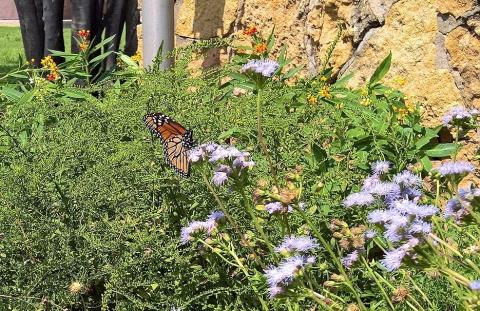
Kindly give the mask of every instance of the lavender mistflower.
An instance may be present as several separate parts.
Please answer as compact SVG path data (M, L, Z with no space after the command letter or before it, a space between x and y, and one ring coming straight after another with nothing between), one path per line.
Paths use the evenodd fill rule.
M374 198L370 193L364 192L360 192L356 193L353 193L348 196L347 197L343 202L343 205L348 208L355 206L368 206L374 203L375 199Z
M273 286L268 288L269 296L270 299L272 299L283 293L285 291L283 287L279 286Z
M219 211L215 211L211 213L208 217L208 219L215 220L213 221L217 222L225 218L225 214L223 212Z
M413 222L409 229L409 232L412 234L427 234L431 233L432 229L432 227L430 223L422 221L416 221L414 222Z
M229 157L230 153L227 149L221 146L219 146L211 153L209 161L212 163L223 160L224 159Z
M474 167L471 163L464 161L451 161L447 162L444 162L438 169L439 173L443 176L456 175L465 175L470 173L474 171Z
M416 188L421 186L421 178L414 174L409 171L406 170L402 172L395 175L393 179L393 182L398 184L403 187L408 188Z
M365 239L373 239L376 235L377 234L374 230L370 229L369 229L365 231L364 235Z
M417 205L415 202L404 199L405 200L400 200L393 203L393 207L398 211L403 214L414 216L418 218L425 218L430 217L438 213L438 208L432 205Z
M400 188L398 184L391 182L380 182L372 187L369 191L372 195L373 194L380 196L395 195L399 195L400 191Z
M444 218L446 219L453 218L456 222L460 222L463 218L469 214L468 210L467 209L464 205L469 203L467 202L462 203L459 199L455 197L447 201L447 203L444 210Z
M287 252L285 253L302 252L306 252L316 248L319 246L316 240L309 236L304 236L298 237L291 235L293 236L286 237L280 245L275 248L276 252L280 253Z
M463 200L469 202L471 202L478 198L480 198L480 188L475 188L471 189L467 188L463 188L458 190L458 196Z
M217 186L221 186L225 184L228 179L228 177L227 173L219 171L218 171L216 172L215 172L212 178L212 182Z
M386 161L377 161L372 164L372 171L374 175L382 175L388 173L390 169L390 162Z
M381 181L378 175L371 175L364 180L362 187L362 192L370 192L371 189L378 184L382 182Z
M476 291L480 291L480 280L475 280L471 282L470 281L469 287L471 290Z
M232 166L239 169L248 168L255 166L255 162L253 161L246 161L244 156L239 156L241 157L238 157L233 161Z
M358 250L354 250L354 251L348 254L344 257L341 260L342 264L348 269L350 269L357 260L358 262L359 257L359 253Z
M251 60L243 66L241 72L246 73L251 72L259 74L267 78L272 77L279 67L279 65L276 61L268 59L264 59L262 60Z
M265 205L265 207L266 211L270 214L281 214L294 212L291 206L285 206L280 202L271 202Z
M407 255L406 251L400 248L389 251L385 254L384 259L380 260L380 262L387 270L387 271L391 272L398 269L401 265L403 258Z
M369 223L374 224L380 223L381 224L390 221L393 216L399 215L399 213L395 211L389 210L375 210L371 212L370 212L367 217Z
M203 160L206 156L205 151L202 149L204 148L197 148L190 150L188 155L189 157L189 161L193 163L196 162Z
M442 118L444 126L448 127L452 125L455 125L460 123L469 121L472 117L472 115L470 111L469 111L465 108L461 106L456 106L446 113Z

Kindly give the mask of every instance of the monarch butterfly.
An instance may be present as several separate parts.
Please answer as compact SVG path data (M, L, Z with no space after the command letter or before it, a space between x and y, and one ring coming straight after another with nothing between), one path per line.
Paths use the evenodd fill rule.
M164 149L164 156L166 161L175 171L177 173L184 177L188 177L190 174L190 162L188 156L188 152L193 146L193 131L185 129L182 125L165 115L157 112L158 113L151 113L144 116L144 123L149 130L162 141Z

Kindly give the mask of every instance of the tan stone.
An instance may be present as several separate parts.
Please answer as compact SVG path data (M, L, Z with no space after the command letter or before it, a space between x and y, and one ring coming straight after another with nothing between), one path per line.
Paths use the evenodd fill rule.
M461 95L455 84L454 80L448 69L437 68L436 56L437 14L435 6L427 1L407 0L401 0L393 5L385 20L385 25L377 30L361 45L347 71L355 74L350 82L351 86L363 86L381 61L392 51L393 56L391 69L383 81L387 84L393 84L394 77L402 77L407 81L401 88L412 101L422 103L425 111L426 123L435 124L439 123L438 117L444 114L449 107L462 101Z
M460 16L467 12L471 10L475 7L475 0L437 0L438 9L440 13L449 13L454 15L455 16Z
M183 37L198 39L206 39L218 36L224 36L228 34L232 31L232 27L236 17L236 12L238 4L238 0L183 0L177 17L176 34Z
M450 57L450 64L452 67L460 76L461 81L463 85L463 94L469 106L475 106L476 108L480 108L480 39L469 32L468 28L462 27L458 27L446 36L445 45Z

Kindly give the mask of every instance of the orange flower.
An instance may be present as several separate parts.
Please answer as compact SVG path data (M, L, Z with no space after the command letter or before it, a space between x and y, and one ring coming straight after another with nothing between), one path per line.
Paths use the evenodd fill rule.
M257 33L257 31L256 27L252 26L250 26L246 28L243 32L245 35L252 36L256 33Z
M259 54L263 54L267 49L267 45L264 43L260 43L254 46L255 53Z
M81 29L83 30L79 30L78 33L79 37L84 40L89 40L90 34L90 30Z
M46 79L49 81L54 81L58 79L58 75L55 73L52 73L48 74Z

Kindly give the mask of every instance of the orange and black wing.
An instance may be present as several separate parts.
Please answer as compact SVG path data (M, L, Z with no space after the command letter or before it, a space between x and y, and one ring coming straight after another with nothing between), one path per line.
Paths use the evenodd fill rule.
M164 144L169 141L172 137L177 136L181 136L185 134L186 130L182 125L175 121L171 118L163 114L159 113L153 113L151 114L147 114L144 119L145 124L150 131L159 138L161 139Z
M170 139L163 143L164 149L164 155L167 162L175 171L177 173L185 177L189 177L190 173L190 162L188 156L188 149L184 145L183 141L183 137L178 135L173 135Z

